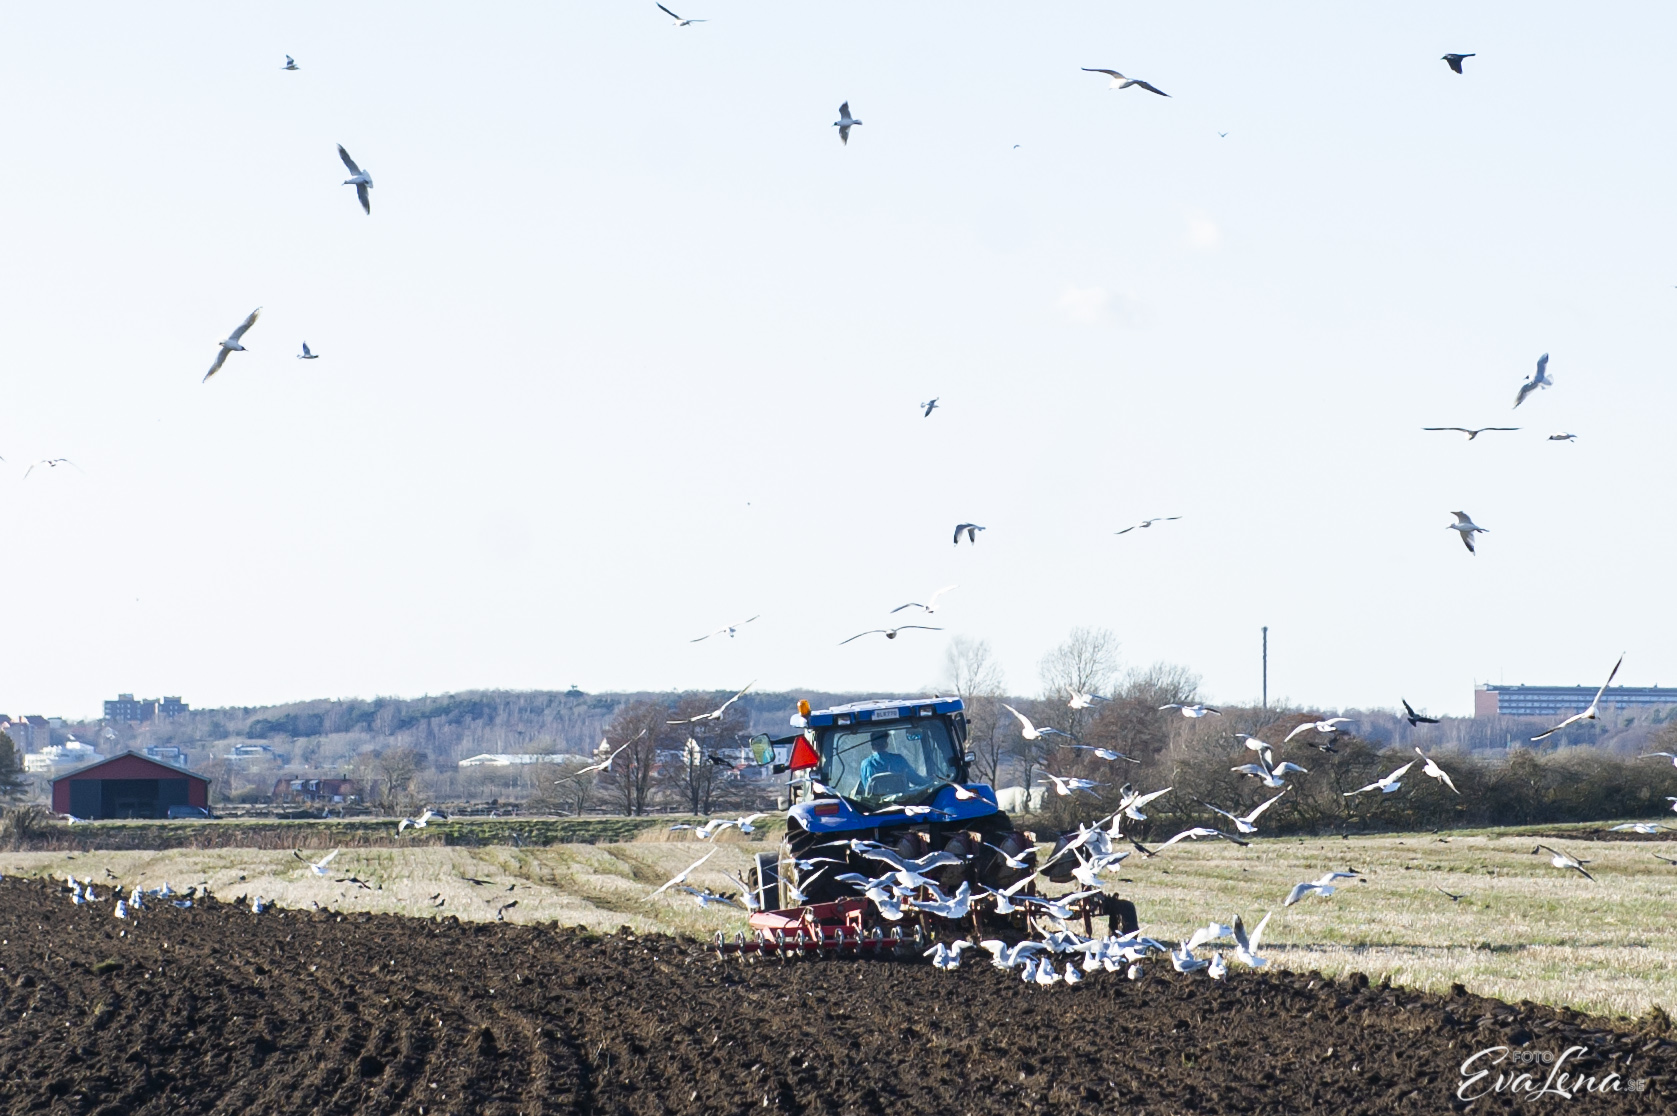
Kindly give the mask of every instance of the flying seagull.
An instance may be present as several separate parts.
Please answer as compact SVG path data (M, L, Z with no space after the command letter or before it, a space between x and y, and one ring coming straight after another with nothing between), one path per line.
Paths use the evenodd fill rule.
M1068 735L1060 730L1049 727L1037 729L1027 717L1009 705L1003 702L1003 706L1020 722L1022 737L1028 741L1035 741L1050 735L1057 735L1064 736Z
M1610 827L1610 832L1632 832L1644 835L1654 835L1670 827L1652 823L1640 822L1638 823L1627 823Z
M1065 778L1046 772L1042 773L1054 783L1056 794L1060 796L1069 796L1073 791L1086 790L1093 793L1093 788L1103 785L1095 781L1078 778Z
M629 746L632 740L610 752L605 760L578 769L570 774L569 778L577 778L585 774L604 770L609 771L613 762L618 754ZM607 746L606 741L602 740L602 747ZM640 735L646 735L644 731Z
M1517 408L1533 391L1551 386L1554 382L1547 372L1547 366L1549 359L1549 354L1545 353L1538 359L1535 372L1532 377L1522 383L1518 391L1514 407Z
M1180 711L1183 718L1198 719L1208 715L1222 715L1219 709L1202 704L1170 703L1159 707L1160 711L1175 709Z
M656 5L675 21L674 26L683 27L700 22L706 22L709 20L701 19L684 19L660 3Z
M1172 516L1168 517L1158 517L1147 519L1138 524L1127 527L1114 533L1120 535L1139 528L1148 528L1154 523L1158 522L1178 520L1183 517L1177 516Z
M976 533L988 528L970 523L962 523L955 526L953 539L954 545L958 546L962 532L966 532L970 544L976 544Z
M1473 537L1475 533L1485 533L1489 531L1475 524L1468 513L1461 511L1451 512L1458 520L1455 524L1447 525L1447 528L1459 532L1464 545L1470 553L1476 554L1476 549Z
M1541 850L1552 854L1550 862L1554 867L1579 871L1586 879L1595 880L1581 865L1591 862L1587 860L1580 860L1546 845L1539 845L1531 851L1535 853Z
M1406 699L1400 699L1405 711L1404 715L1410 726L1414 727L1420 723L1439 724L1439 719L1422 716L1414 711Z
M1144 80L1129 78L1115 70L1100 68L1093 68L1083 67L1084 72L1094 72L1108 75L1111 79L1108 89L1126 89L1133 85L1162 96L1170 96Z
M1277 765L1273 763L1273 754L1267 746L1258 752L1259 764L1246 764L1232 767L1231 771L1256 777L1269 789L1279 789L1285 786L1283 775L1293 772L1308 774L1308 770L1287 760Z
M840 642L841 646L869 634L884 634L887 639L894 640L900 631L913 629L940 631L944 628L921 625L902 625L896 628L880 629L874 629L859 633Z
M1453 894L1440 887L1434 887L1453 902L1456 902L1465 897L1465 894Z
M1608 679L1598 691L1591 703L1585 710L1566 719L1556 726L1532 738L1534 742L1545 738L1572 724L1587 720L1594 721L1599 719L1599 703L1606 689L1611 683L1622 663L1624 656L1623 652L1611 672Z
M373 185L370 173L362 170L351 157L343 145L338 144L338 152L341 159L352 175L351 179L345 180L342 184L355 184L358 199L365 212L370 216L370 205L368 191Z
M1284 738L1283 743L1289 742L1294 738L1304 732L1312 729L1321 734L1334 734L1340 731L1337 726L1341 723L1351 722L1353 718L1341 717L1333 717L1311 722L1306 722L1297 726Z
M1261 937L1271 914L1267 911L1264 917L1248 937L1240 916L1235 917L1233 927L1233 936L1236 943L1235 959L1252 968L1262 967L1268 963L1267 959L1258 956Z
M939 407L938 397L933 397L930 401L920 402L919 406L924 409L923 417L929 417L932 412Z
M703 636L690 640L690 642L701 642L718 635L727 634L730 638L734 637L738 629L760 618L760 614L743 621L725 626Z
M1245 836L1257 832L1256 820L1262 813L1287 793L1284 788L1281 793L1260 804L1244 816L1238 816L1207 803L1203 803L1207 808L1235 823L1236 830Z
M893 614L912 607L922 609L927 615L935 612L938 599L943 595L957 587L956 583L941 588L929 597L927 603L910 602L891 610Z
M698 860L653 891L651 895L658 895L672 887L678 886L687 882L689 875L716 853L714 849Z
M318 359L318 354L313 353L305 340L302 344L302 352L297 355L297 359L311 360Z
M240 342L245 333L255 324L261 312L261 307L257 307L225 340L219 342L220 348L213 364L203 378L204 383L219 371L230 353L234 351L245 351L245 347Z
M1455 793L1460 794L1447 772L1437 765L1433 759L1426 756L1418 746L1415 750L1424 762L1422 774L1437 779L1450 788Z
M864 122L851 118L848 101L841 104L839 111L840 118L833 126L838 127L842 143L847 145L849 133L852 126L859 126Z
M1562 431L1551 434L1546 440L1562 442L1576 442L1577 435L1567 432Z
M1421 428L1425 431L1445 431L1460 432L1466 435L1468 441L1474 440L1479 434L1490 431L1516 431L1521 428L1501 427L1467 428L1456 426L1434 427Z
M300 69L290 55L285 56L286 63L281 69L288 71L296 71Z
M1671 759L1674 767L1677 767L1677 754L1662 751L1662 752L1640 754L1638 758L1650 758L1661 757Z
M715 710L689 718L666 721L667 724L679 724L694 723L704 721L719 721L727 708L742 697L755 684L754 680Z
M1334 894L1336 889L1333 885L1334 880L1356 878L1360 873L1329 871L1314 881L1295 885L1284 902L1284 906L1291 906L1295 904L1307 894L1314 892L1326 898Z
M326 874L326 868L339 853L341 849L335 849L316 862L307 862L300 852L294 849L294 856L298 859L303 861L316 876L323 878Z
M69 459L60 457L52 459L44 459L33 464L26 470L24 477L25 481L36 466L37 467L44 465L50 468L55 468L62 464L69 464L80 471L80 466Z
M1446 61L1450 69L1459 74L1463 74L1462 63L1464 59L1477 56L1475 53L1448 53L1440 59Z
M1400 778L1414 765L1414 761L1410 761L1383 777L1352 792L1345 792L1344 797L1351 797L1372 790L1379 790L1383 795L1392 793L1401 788Z
M1108 699L1092 693L1084 693L1079 691L1074 687L1070 687L1068 697L1068 707L1075 710L1089 709L1095 701L1107 701ZM1109 756L1101 758L1112 758Z

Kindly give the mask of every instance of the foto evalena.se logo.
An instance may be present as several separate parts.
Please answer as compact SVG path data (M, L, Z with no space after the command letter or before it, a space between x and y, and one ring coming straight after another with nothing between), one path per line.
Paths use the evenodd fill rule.
M1456 1092L1458 1099L1470 1101L1492 1094L1510 1094L1523 1099L1550 1096L1571 1100L1585 1095L1618 1092L1639 1093L1647 1090L1647 1079L1626 1079L1613 1070L1600 1077L1571 1069L1568 1063L1588 1054L1587 1046L1571 1046L1557 1054L1551 1051L1513 1049L1506 1046L1494 1046L1476 1052L1463 1061L1460 1070L1463 1079Z

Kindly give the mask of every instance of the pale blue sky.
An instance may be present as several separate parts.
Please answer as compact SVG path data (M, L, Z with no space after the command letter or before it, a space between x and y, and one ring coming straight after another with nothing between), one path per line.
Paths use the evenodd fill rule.
M10 528L0 710L89 715L120 689L207 705L490 687L911 689L939 680L947 633L988 638L1017 692L1036 689L1036 660L1077 624L1112 627L1129 663L1174 660L1203 673L1208 700L1255 699L1259 625L1271 625L1271 694L1327 705L1415 705L1467 714L1474 680L1595 683L1624 650L1623 684L1677 684L1677 646L1669 637L1676 171L1667 55L1677 11L1550 4L846 4L841 7L685 0L675 10L712 21L680 30L646 4L14 6L0 12L4 239L0 503ZM835 644L949 581L939 632ZM214 381L199 384L219 339L258 304L264 316ZM356 205L333 146L341 141L374 176L370 219ZM1545 350L1557 385L1510 412L1515 390ZM1491 530L1472 558L1444 527L1457 507ZM1081 66L1116 67L1172 93L1114 92ZM1522 425L1469 444L1421 425ZM685 641L754 612L765 617L733 641ZM863 123L843 148L830 124L845 98ZM85 469L20 478L29 461L54 455ZM976 549L948 543L959 519L987 525ZM1460 77L1438 60L1445 51L1477 51ZM1143 516L1185 518L1114 538Z

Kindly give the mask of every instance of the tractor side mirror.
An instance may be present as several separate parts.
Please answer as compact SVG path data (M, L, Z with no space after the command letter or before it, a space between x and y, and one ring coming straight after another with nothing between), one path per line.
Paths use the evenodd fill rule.
M971 752L966 752L963 757L963 762L969 766L976 762L976 755Z

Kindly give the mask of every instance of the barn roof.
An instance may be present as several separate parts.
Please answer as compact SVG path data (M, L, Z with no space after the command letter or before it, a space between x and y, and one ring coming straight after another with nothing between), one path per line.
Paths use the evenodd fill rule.
M62 780L81 776L102 766L130 757L139 761L193 778L208 782L207 778L182 767L162 761L133 750L129 749L114 756L104 757L55 777L50 782L54 784Z

